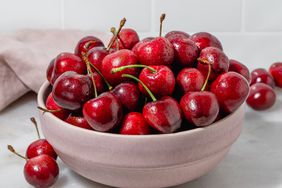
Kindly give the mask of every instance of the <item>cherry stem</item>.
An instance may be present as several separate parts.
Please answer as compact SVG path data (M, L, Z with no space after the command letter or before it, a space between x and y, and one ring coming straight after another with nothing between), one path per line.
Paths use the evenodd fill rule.
M160 17L160 22L159 35L161 38L162 34L162 30L163 22L165 18L166 15L164 14L163 13Z
M120 22L120 24L118 30L115 34L113 38L113 41L112 39L108 45L106 50L109 51L109 50L118 37L119 34L122 28L125 24L126 20L126 18L123 18Z
M36 107L40 110L44 112L42 113L46 113L46 112L50 113L54 113L62 111L62 109L54 110L50 110L43 108L39 106Z
M111 30L110 30L113 35L114 37L116 33L116 28L115 27L111 27ZM120 41L116 40L116 49L118 52L119 48L119 42ZM119 40L119 35L118 38Z
M88 42L84 44L84 49L88 50L90 45L93 44L95 44L97 42L94 40L90 41L88 41Z
M205 81L201 89L201 91L205 91L206 87L208 83L209 78L211 73L211 64L206 60L199 58L196 60L200 61L200 62L208 65L208 73L206 77Z
M27 158L20 154L16 152L14 148L12 147L14 146L8 145L7 146L8 150L21 158L22 158L26 160L29 160Z
M149 95L151 97L152 101L155 101L153 102L157 101L157 100L153 94L149 89L141 80L136 77L129 74L123 74L122 77L124 77L133 79L142 85Z
M35 118L33 117L30 118L31 121L34 125L36 129L37 133L39 139L41 139L39 131L37 122Z
M90 74L92 82L94 89L94 97L96 98L98 96L97 89L95 81L92 70L91 71L90 63L86 56L86 53L82 53L83 60L85 61L87 69L88 74Z
M133 65L127 65L115 68L114 67L111 71L111 73L116 73L124 70L130 68L147 68L153 72L151 73L156 73L156 70L153 68L149 66L141 64L135 64Z
M86 55L84 55L86 54L82 55L83 59L83 61L88 62L90 66L94 68L97 73L101 76L103 80L106 84L109 90L112 90L112 87L100 71L97 67L90 63Z

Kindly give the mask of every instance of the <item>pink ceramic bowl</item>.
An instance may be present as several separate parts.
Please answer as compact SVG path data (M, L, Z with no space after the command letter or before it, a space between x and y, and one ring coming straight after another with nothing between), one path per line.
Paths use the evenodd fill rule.
M53 114L39 112L43 132L48 141L52 144L61 159L66 165L79 174L96 182L117 187L166 187L181 184L197 178L205 174L215 167L224 157L228 152L231 146L239 136L242 126L244 115L244 104L237 111L225 118L205 128L200 128L192 130L170 134L157 135L129 136L85 130L71 125L57 118ZM48 82L45 82L40 89L38 96L38 106L45 107L44 101L50 90Z

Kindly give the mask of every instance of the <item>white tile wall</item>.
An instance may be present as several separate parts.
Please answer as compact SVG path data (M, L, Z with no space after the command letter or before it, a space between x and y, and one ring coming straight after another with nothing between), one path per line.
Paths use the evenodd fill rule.
M245 25L246 31L251 31L276 32L281 32L282 30L282 1L280 0L246 0L245 9L246 9L245 20Z
M159 15L164 12L167 13L167 17L166 21L164 25L164 30L171 30L172 28L181 30L192 31L205 31L207 30L213 32L217 31L224 32L236 32L240 31L241 27L241 9L242 5L240 0L153 0L154 11L153 17L152 19L157 27L153 28L157 31L158 29Z
M18 29L25 28L33 28L37 29L46 28L60 28L62 23L61 22L61 6L60 1L56 0L0 0L0 31L5 31L5 32Z
M179 29L191 33L199 31L206 31L211 32L218 36L222 41L226 53L231 57L240 60L252 68L260 66L267 67L274 61L282 60L282 0L178 0L47 0L0 0L0 32L12 31L23 28L32 28L43 29L50 28L94 30L108 32L109 28L118 25L119 21L122 17L126 17L127 21L126 26L134 28L141 33L141 36L156 35L159 25L159 17L161 13L165 12L167 17L164 23L164 31Z
M116 26L117 28L119 21L124 17L128 18L126 24L128 27L132 27L141 32L146 32L150 31L151 5L150 0L64 0L64 14L65 28L72 28L95 29L101 31L109 31L112 26Z

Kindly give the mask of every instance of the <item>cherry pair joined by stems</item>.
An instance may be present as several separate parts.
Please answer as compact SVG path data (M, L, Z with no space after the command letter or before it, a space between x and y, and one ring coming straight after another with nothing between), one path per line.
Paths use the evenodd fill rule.
M186 119L190 124L198 126L198 127L207 126L213 123L215 120L219 112L219 104L218 104L216 96L211 92L207 91L205 91L211 72L211 65L210 63L206 61L202 61L202 63L206 63L208 65L209 69L205 81L202 86L200 91L189 91L182 97L180 101L180 105Z
M8 145L8 150L20 157L26 160L26 163L24 167L24 175L27 182L32 185L36 187L49 187L53 185L56 181L58 177L59 173L59 168L56 161L57 155L54 150L52 146L50 145L46 139L41 139L36 120L32 117L33 118L29 118L36 128L37 133L39 139L31 143L28 147L26 151L26 157L16 152L14 148L10 145Z

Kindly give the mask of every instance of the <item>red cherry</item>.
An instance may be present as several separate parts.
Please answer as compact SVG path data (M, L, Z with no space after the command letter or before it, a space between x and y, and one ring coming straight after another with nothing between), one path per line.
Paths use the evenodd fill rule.
M192 124L198 126L207 126L213 123L217 117L219 112L219 106L215 95L212 93L208 91L199 91L197 92L189 92L184 95L181 99L180 104L182 110L187 121Z
M197 67L197 69L201 71L204 74L202 75L207 75L209 66L208 64L211 64L212 71L210 76L208 80L213 81L219 74L227 72L229 68L229 62L228 58L223 51L215 47L207 47L200 52L199 61Z
M281 87L282 89L282 62L275 62L277 63L273 63L269 68L269 71L273 78L275 82L276 86Z
M229 62L230 66L229 64L229 70L227 71L232 71L236 72L240 74L246 78L249 83L250 81L250 74L249 70L245 65L241 63L236 60L232 59L230 59Z
M142 44L153 40L155 38L153 37L148 37L141 40L141 41L134 45L134 48L133 46L132 50L136 56L138 54L139 50L140 47L144 45Z
M132 49L134 45L138 43L139 41L139 37L137 33L134 29L128 28L123 28L118 35L119 50L120 49ZM116 48L116 43L113 43L113 44L112 48ZM113 40L113 39L114 38L110 39Z
M52 72L53 72L55 59L51 60L51 61L48 66L46 72L46 77L49 82L51 82Z
M131 135L146 135L151 133L151 131L150 127L147 123L145 119L141 113L137 112L129 112L125 117L121 126L120 133L120 134Z
M182 113L179 105L176 100L171 97L163 97L163 98L157 101L150 102L143 106L143 115L147 123L152 127L162 133L172 133L179 129L181 125L182 121Z
M59 168L55 160L51 157L45 154L44 154L28 159L16 152L12 146L8 144L8 149L13 153L22 158L26 160L26 163L24 167L24 175L27 182L31 185L35 187L41 187L43 188L52 186L56 181L59 175Z
M85 36L87 37L83 37L77 44L75 50L75 54L81 58L82 58L82 54L86 54L88 51L90 49L94 47L95 47L99 46L104 47L104 45L102 41L98 38L93 36Z
M233 112L244 102L248 95L249 91L249 85L246 79L241 75L235 72L229 72L219 75L216 80L211 84L211 92L213 92L216 96L220 106L221 110L226 113L231 113Z
M171 65L173 62L174 54L174 50L172 44L166 38L162 37L157 37L152 40L148 41L143 41L139 44L138 42L137 46L138 45L134 50L134 51L138 58L141 64L148 65Z
M204 48L211 47L215 47L221 49L219 50L223 50L221 42L213 35L209 33L205 32L199 32L194 34L190 37L196 44L200 50L203 50Z
M88 123L85 119L84 117L72 115L69 115L67 119L65 121L70 124L74 126L86 129L93 130L93 129Z
M46 139L40 139L31 143L28 147L26 151L26 157L29 159L33 158L37 156L45 154L55 159L55 160L57 159L57 155L52 146Z
M162 14L160 18L160 30L159 37L153 38L154 39L149 38L140 42L135 45L137 46L133 48L133 51L137 56L141 64L148 65L171 65L173 62L174 54L174 50L172 45L169 41L169 40L163 37L161 37L162 31L162 23L165 17L165 14Z
M190 37L191 36L187 33L182 31L172 31L168 32L165 36L165 38L169 39L169 40L176 37L177 38L184 38L189 39Z
M172 95L173 92L175 87L175 80L173 72L166 66L161 65L159 66L149 66L155 70L155 72L147 68L144 68L141 72L139 76L139 78L149 89L153 94L159 98L164 96L168 96ZM144 94L148 96L147 92L141 84L139 82L139 90Z
M177 37L173 37L168 39L173 46L174 48L174 61L182 66L192 67L194 62L197 60L199 54L199 50L195 43L191 40L186 38Z
M109 54L109 52L106 48L102 47L96 47L92 48L88 51L87 56L88 59L90 63L91 64L96 67L100 72L101 70L102 62L105 56ZM92 68L92 71L95 72L95 70L96 69Z
M118 85L112 90L112 92L126 110L131 111L137 110L137 109L139 106L140 99L140 95L141 95L137 85L133 83L122 83Z
M249 95L247 99L247 104L252 108L255 110L265 110L273 106L276 100L276 95L274 91L269 85L262 83L255 83L250 87L250 91Z
M275 87L275 83L272 76L268 73L266 69L260 68L256 69L254 69L251 73L251 84L249 85L252 85L256 83L264 83L272 87L273 88Z
M54 84L52 92L56 104L65 109L72 110L76 110L82 107L83 104L87 101L93 97L93 95L94 91L92 82L90 77L86 75L80 75L74 72L70 71L63 73L59 78L58 78Z
M122 66L131 65L137 64L137 58L133 52L129 50L125 49L114 52L108 55L103 59L102 66L102 73L103 75L112 86L115 86L127 80L126 78L122 78L121 75L126 73L127 74L131 74L137 76L139 72L139 70L134 68L125 69L125 70L115 73L112 73L112 69L117 68Z
M36 129L37 133L39 139L31 143L28 147L26 151L26 157L29 159L33 158L37 156L45 154L55 159L55 160L57 159L57 155L52 146L46 139L42 139L40 138L40 134L38 128L37 123L34 117L30 118L30 119L34 125Z
M112 93L108 92L104 92L96 98L90 100L84 104L83 109L83 115L86 120L93 129L97 131L104 132L110 131L112 129L118 126L122 118L122 107L120 103L117 99Z
M274 63L270 66L269 71L272 76L273 76L276 86L281 87L282 89L282 62L278 62Z
M198 70L194 68L185 68L181 70L177 76L176 81L177 79L177 83L183 93L185 93L193 91L200 91L204 83L205 79L205 78L202 73Z
M39 156L32 158L28 160L27 161L24 167L24 175L27 182L32 185L36 187L49 187L53 185L56 181L58 177L59 173L59 168L55 160L51 157L47 155L44 154Z
M64 119L69 115L69 111L64 109L57 105L55 101L54 100L52 92L48 95L48 96L46 100L46 105L45 103L47 110L48 110L54 115L60 119Z
M57 78L65 72L69 71L73 71L79 74L86 74L86 66L84 62L83 62L81 58L71 53L60 53L56 58L54 64L54 66L51 79L51 84L54 84Z

